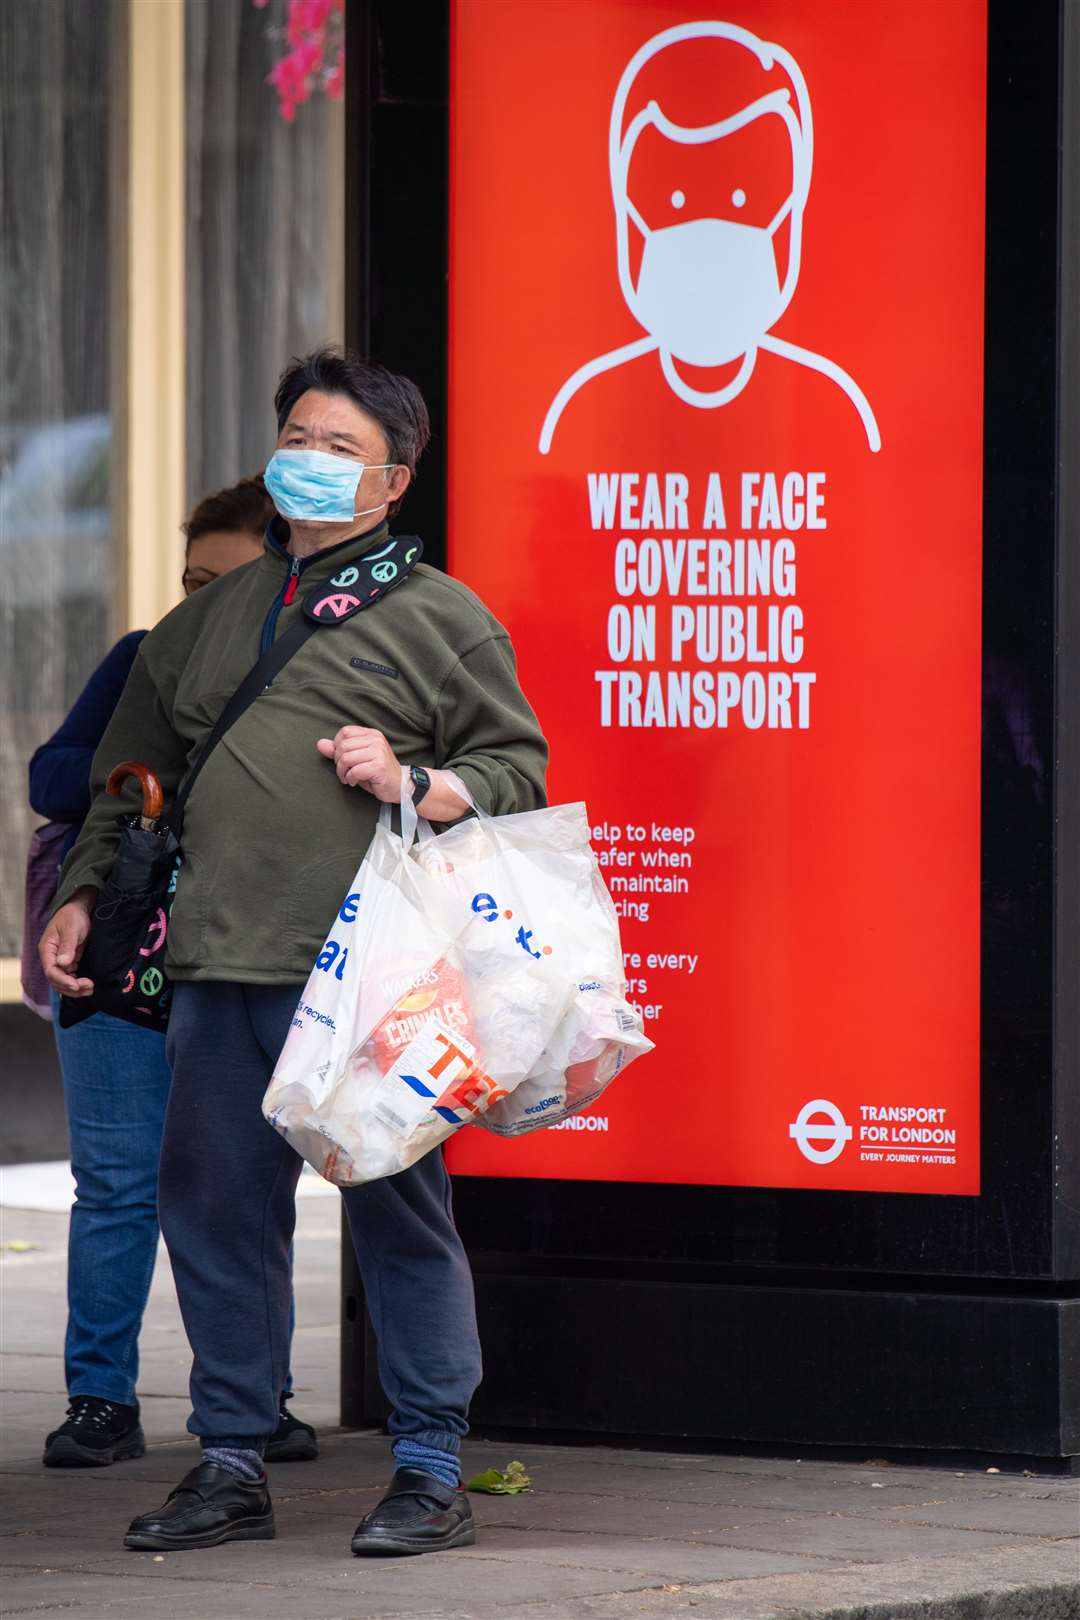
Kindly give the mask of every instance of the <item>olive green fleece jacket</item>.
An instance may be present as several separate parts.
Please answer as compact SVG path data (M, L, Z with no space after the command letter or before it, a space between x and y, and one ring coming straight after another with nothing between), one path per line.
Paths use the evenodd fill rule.
M508 633L468 587L421 563L405 582L345 624L317 628L213 750L188 800L182 837L183 859L169 925L166 969L176 980L220 980L272 984L304 981L372 837L380 806L365 789L343 786L315 743L351 723L382 731L401 762L453 769L482 809L499 815L543 806L547 748L535 716L520 689ZM104 791L107 775L122 760L142 761L160 776L168 805L225 703L257 659L264 627L277 606L276 637L300 614L303 595L387 535L385 527L305 559L292 604L282 605L292 559L284 553L279 519L262 558L232 572L186 599L144 638L118 706L93 760L91 811L62 871L56 907L84 885L102 888L114 857L120 814L140 807L137 783L129 777L122 802Z

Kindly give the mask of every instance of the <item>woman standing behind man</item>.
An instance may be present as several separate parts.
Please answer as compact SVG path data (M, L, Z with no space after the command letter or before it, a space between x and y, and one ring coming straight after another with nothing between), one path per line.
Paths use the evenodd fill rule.
M164 1035L100 1013L66 1030L59 1026L53 994L54 1024L64 1084L76 1194L71 1216L68 1256L68 1319L65 1346L65 1375L70 1405L65 1422L46 1437L45 1466L99 1466L142 1455L145 1445L136 1392L139 1332L152 1278L158 1239L156 1185L163 1123L170 1082ZM59 730L35 752L30 764L30 803L36 813L71 828L57 847L57 869L73 844L90 805L89 777L92 758L121 694L145 630L124 635L97 668ZM187 540L183 584L187 596L261 555L266 527L275 511L260 478L249 478L198 503L183 529ZM303 1460L318 1455L315 1431L288 1412L291 1377L280 1401L280 1423L266 1451L267 1460Z

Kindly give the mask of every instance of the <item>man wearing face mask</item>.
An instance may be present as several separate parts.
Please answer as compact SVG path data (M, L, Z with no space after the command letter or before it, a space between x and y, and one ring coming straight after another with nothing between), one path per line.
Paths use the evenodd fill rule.
M559 389L544 419L538 448L548 455L561 417L574 396L596 377L647 356L656 356L667 388L684 404L709 411L737 400L752 379L762 351L814 371L838 386L856 409L872 452L882 447L876 420L861 388L835 361L772 334L795 293L801 264L803 223L812 172L813 124L805 77L791 53L727 21L705 21L674 26L646 41L627 65L615 94L609 128L609 173L615 213L619 286L629 310L646 335L583 364ZM702 77L720 94L725 75L694 72L704 50L713 64L728 60L731 80L745 87L758 75L747 101L725 117L684 124L665 111L664 95L681 81ZM761 204L770 191L767 149L781 131L786 152L784 193ZM666 87L649 97L650 74Z
M57 909L41 946L46 973L62 995L90 993L78 963L117 840L116 801L104 795L104 778L120 759L142 759L161 776L168 802L228 698L260 655L309 611L321 622L210 756L185 810L182 865L170 921L167 968L175 986L167 1043L173 1079L162 1152L158 1208L193 1354L191 1431L201 1439L204 1458L160 1507L134 1520L125 1543L136 1549L178 1550L274 1536L273 1513L261 1457L275 1423L288 1346L289 1252L300 1158L263 1119L259 1107L303 985L375 827L380 805L400 800L403 765L409 768L414 802L428 820L450 823L467 811L466 793L495 815L542 806L547 746L518 684L508 634L467 588L419 562L419 543L391 538L386 520L403 498L429 434L426 408L415 385L351 354L324 349L288 366L275 396L279 441L263 476L277 510L262 558L189 598L147 636L94 762L92 811L62 873ZM481 1368L470 1271L451 1217L448 1176L437 1152L396 1176L343 1192L379 1348L396 1468L389 1494L356 1528L355 1554L419 1553L473 1541L471 1510L460 1488L458 1453Z

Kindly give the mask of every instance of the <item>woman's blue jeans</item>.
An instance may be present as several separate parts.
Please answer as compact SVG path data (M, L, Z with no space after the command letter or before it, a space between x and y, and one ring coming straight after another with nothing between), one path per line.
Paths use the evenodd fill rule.
M65 1346L65 1372L69 1397L91 1395L122 1404L134 1404L139 1365L138 1338L152 1278L158 1242L157 1183L162 1132L170 1084L164 1036L104 1014L96 1014L69 1029L60 1028L54 994L54 1026L63 1077L76 1196L71 1212L68 1255L68 1319ZM291 1393L291 1375L284 1392Z

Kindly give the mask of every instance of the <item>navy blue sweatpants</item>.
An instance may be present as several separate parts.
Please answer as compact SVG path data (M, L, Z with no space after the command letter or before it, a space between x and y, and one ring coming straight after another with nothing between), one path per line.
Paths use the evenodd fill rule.
M290 1247L295 1218L294 1193L303 1161L262 1118L260 1104L295 1009L301 987L201 982L176 984L166 1043L172 1078L160 1164L159 1219L171 1260L184 1323L193 1352L189 1430L207 1443L258 1446L272 1434L289 1361ZM438 1150L398 1175L346 1190L343 1196L379 1350L380 1379L393 1409L389 1430L446 1451L457 1452L481 1369L471 1273L452 1218L449 1178Z

